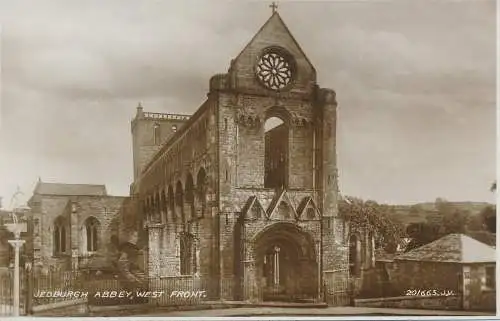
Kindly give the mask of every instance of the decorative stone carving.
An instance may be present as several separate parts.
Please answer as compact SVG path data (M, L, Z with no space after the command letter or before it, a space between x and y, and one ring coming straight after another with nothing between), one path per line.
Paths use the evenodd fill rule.
M237 117L236 121L239 125L250 128L260 128L262 124L261 119L256 115L252 115L244 113L240 113Z

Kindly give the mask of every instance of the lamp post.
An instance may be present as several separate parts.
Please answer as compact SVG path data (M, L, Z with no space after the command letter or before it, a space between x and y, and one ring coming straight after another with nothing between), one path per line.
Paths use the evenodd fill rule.
M14 316L19 316L20 290L20 269L19 265L20 257L20 248L26 241L21 239L21 233L27 231L27 226L26 222L19 222L17 216L16 211L22 210L19 208L12 211L12 215L13 223L9 223L5 224L8 230L14 234L14 240L8 240L9 244L13 247L15 251L14 274L14 284L13 288L14 292L13 303Z

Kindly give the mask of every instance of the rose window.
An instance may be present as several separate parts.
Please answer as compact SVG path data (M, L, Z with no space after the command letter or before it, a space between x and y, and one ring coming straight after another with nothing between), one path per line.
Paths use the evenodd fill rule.
M284 88L291 82L292 78L292 72L291 63L286 59L282 56L275 52L271 52L263 55L260 59L257 65L256 72L258 79L267 87L274 90L278 90Z

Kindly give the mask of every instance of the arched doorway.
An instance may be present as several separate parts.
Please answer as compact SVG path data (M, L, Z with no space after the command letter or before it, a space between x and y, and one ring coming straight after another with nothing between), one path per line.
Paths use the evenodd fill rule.
M273 225L259 233L256 237L254 242L255 266L255 273L257 281L257 285L261 292L261 299L265 301L298 301L311 299L315 299L318 294L317 288L318 272L317 256L314 242L312 236L293 223L286 223L280 222Z

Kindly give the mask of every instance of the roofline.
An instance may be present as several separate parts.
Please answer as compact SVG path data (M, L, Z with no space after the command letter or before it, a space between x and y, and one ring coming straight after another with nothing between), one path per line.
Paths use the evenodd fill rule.
M163 143L158 151L154 153L154 154L146 164L140 171L140 175L133 183L141 180L151 169L160 158L161 160L161 155L170 150L172 146L186 134L188 128L197 120L201 117L210 106L209 102L211 101L211 93L209 92L208 96L203 102L200 106L195 112L189 119L185 121L184 125L179 128L170 138Z
M305 58L313 70L314 73L317 77L317 73L316 70L314 66L297 41L284 21L279 14L278 11L275 11L268 20L264 23L240 52L232 61L236 61L250 45L256 38L261 32L264 28L271 20L275 15L279 18L285 29L290 36L292 40Z
M75 194L44 194L36 193L38 194L34 194L30 199L30 202L34 196L37 195L41 196L60 197L90 197L111 198L130 198L130 196L125 196L107 195L108 194L102 195L87 195L83 194L79 195Z

